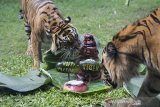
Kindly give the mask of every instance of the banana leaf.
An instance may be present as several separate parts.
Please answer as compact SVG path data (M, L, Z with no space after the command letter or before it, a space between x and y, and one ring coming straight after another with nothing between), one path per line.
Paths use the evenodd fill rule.
M41 64L41 71L37 70L34 70L29 72L25 75L21 77L13 76L2 73L0 73L0 88L4 88L5 87L11 89L15 91L21 92L25 92L34 90L44 85L45 84L51 83L56 87L60 89L64 92L69 92L65 90L63 90L63 86L65 82L69 81L67 73L57 72L58 71L54 68L55 69L46 70L42 68L46 65L45 64ZM76 92L79 94L83 94L92 93L96 92L105 91L111 88L111 86L107 86L104 84L99 80L95 81L91 81L88 85L88 89L89 88L86 92L80 93ZM74 74L70 74L70 79L76 79L76 76Z
M0 73L0 86L1 88L4 87L20 92L25 92L33 90L38 88L43 85L48 83L50 81L48 77L45 76L40 74L40 71L36 70L35 70L28 72L28 74L25 74L27 75L21 77L13 76L2 73Z
M138 94L142 85L144 79L144 75L143 75L136 77L132 78L129 82L124 82L123 86L126 91L133 97L137 97Z
M43 56L43 63L44 61L43 67L46 71L47 70L55 68L57 63L62 61L61 57L61 53L54 53L49 50L49 51L46 52Z
M138 94L142 85L143 81L145 77L146 76L144 76L147 71L145 66L144 65L140 65L138 70L140 74L139 76L133 78L128 82L124 82L123 85L124 89L133 97L137 97Z

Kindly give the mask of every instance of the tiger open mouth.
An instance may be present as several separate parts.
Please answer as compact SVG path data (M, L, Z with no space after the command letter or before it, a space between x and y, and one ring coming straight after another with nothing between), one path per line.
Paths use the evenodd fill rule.
M103 82L107 85L111 85L114 89L115 88L117 87L117 83L113 82L110 76L108 71L104 66L102 63L100 66L100 68L102 72L102 78Z

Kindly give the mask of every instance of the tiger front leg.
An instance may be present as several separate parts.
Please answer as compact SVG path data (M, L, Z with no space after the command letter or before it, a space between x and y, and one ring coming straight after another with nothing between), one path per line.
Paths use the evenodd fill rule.
M40 63L42 58L41 53L41 43L38 39L38 35L37 35L33 33L31 33L31 43L33 55L34 63L33 68L35 69L39 69L40 67Z
M32 51L31 38L31 26L27 23L25 23L25 31L28 37L28 46L26 52L27 55L33 55Z
M28 46L26 52L27 55L31 55L32 57L33 53L32 48L31 39L28 39Z

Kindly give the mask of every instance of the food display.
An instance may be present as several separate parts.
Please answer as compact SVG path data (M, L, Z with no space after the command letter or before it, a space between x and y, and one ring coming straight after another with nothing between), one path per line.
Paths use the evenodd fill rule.
M99 52L98 51L96 44L96 42L93 35L91 34L85 34L83 38L85 39L82 41L82 45L80 51L80 60L84 60L89 59L99 60L98 55Z
M61 59L59 60L63 54L63 52L61 52L57 54L48 53L48 55L43 59L48 59L44 62L48 63L48 68L53 68L60 73L64 73L62 75L66 76L67 77L68 75L68 81L66 77L65 81L66 80L63 86L63 89L66 90L74 92L85 92L89 89L88 86L90 86L90 82L99 81L101 76L100 69L100 64L99 55L98 57L99 51L97 46L97 42L94 35L90 34L85 34L80 37L82 37L81 42L81 46L79 49L79 53L76 57L75 55L76 58L70 59L70 57L66 60ZM77 60L72 60L75 59ZM77 58L79 59L76 59Z
M97 45L95 40L94 35L90 34L86 34L82 37L84 38L82 44L80 51L80 65L79 63L81 70L77 75L78 79L82 80L87 82L92 80L96 80L100 78L99 61L98 52L99 54L98 48L97 50Z

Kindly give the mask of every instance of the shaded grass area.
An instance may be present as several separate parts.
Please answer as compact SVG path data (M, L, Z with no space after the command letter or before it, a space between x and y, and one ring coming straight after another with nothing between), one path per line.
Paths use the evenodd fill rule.
M94 34L98 38L101 43L103 47L110 41L113 35L114 35L127 24L135 21L138 19L142 18L148 14L160 5L160 0L132 0L129 7L125 6L125 1L119 0L55 0L55 2L64 15L65 16L71 16L73 25L77 27L79 34L90 33ZM18 19L18 13L20 6L19 1L15 0L0 0L0 71L12 75L21 76L25 74L29 70L31 69L33 61L31 57L24 54L27 46L27 37L24 31L23 21ZM97 93L84 96L78 95L68 94L64 94L59 90L50 85L48 85L29 93L16 93L7 89L0 89L0 106L5 107L15 106L16 107L22 107L35 106L42 107L46 106L59 107L77 107L81 106L86 107L93 105L91 104L102 103L105 98L112 98L117 99L121 98L128 97L128 95L122 88L111 91L101 93Z

